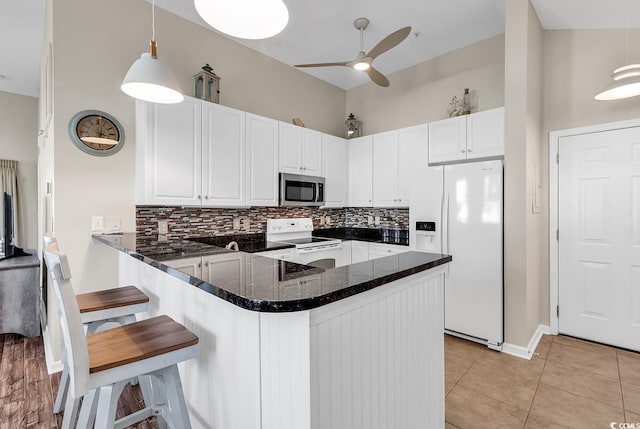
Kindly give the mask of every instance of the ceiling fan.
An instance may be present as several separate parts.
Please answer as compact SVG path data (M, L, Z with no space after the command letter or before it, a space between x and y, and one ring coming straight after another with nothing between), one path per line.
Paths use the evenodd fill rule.
M383 87L389 87L389 79L372 66L372 62L380 55L390 50L399 44L410 34L411 30L410 26L405 27L390 34L383 39L372 49L367 53L364 52L363 43L363 34L370 22L367 18L359 18L354 21L354 27L360 31L360 50L356 58L352 61L308 64L293 65L296 67L315 67L342 66L351 67L357 70L365 71L373 82Z

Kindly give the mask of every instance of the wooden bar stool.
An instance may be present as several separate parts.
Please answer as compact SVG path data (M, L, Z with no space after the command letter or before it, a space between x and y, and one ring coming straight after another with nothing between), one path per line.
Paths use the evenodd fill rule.
M120 325L132 323L136 321L135 313L148 311L149 301L148 296L134 286L127 286L76 295L82 321L87 334L95 333L99 329L109 323ZM54 405L53 413L58 413L63 410L69 383L69 369L66 362L65 351L63 351L63 371ZM59 250L55 236L50 233L44 233L43 240L45 248L53 246L54 249Z
M91 427L95 422L95 428L102 429L128 426L154 415L158 416L162 423L172 428L191 428L189 417L184 399L177 363L197 357L198 337L167 316L160 316L85 336L78 304L73 289L66 255L49 246L44 253L54 288L59 309L62 335L68 355L70 384L64 412L63 428L81 427ZM164 385L150 397L156 397L153 404L145 403L146 408L116 421L115 416L118 398L130 378L148 375ZM78 415L80 400L83 396L82 409Z

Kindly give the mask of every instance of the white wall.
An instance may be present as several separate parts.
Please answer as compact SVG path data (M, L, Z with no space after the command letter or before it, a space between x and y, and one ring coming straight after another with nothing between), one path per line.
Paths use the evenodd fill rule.
M133 61L148 49L151 25L151 5L143 0L112 0L107 5L97 0L69 0L53 3L54 83L55 103L53 143L53 152L41 164L46 165L54 158L55 231L61 247L69 254L75 287L82 291L105 288L117 284L117 257L106 246L95 244L90 236L92 216L118 216L122 218L122 229L129 232L135 230L134 177L134 100L120 92L120 83ZM168 63L177 76L185 94L193 95L192 76L208 61L221 78L221 104L285 121L300 116L308 127L334 134L342 133L345 111L345 91L333 86L160 9L156 9L156 36L158 43L158 56ZM121 122L125 130L126 140L123 149L112 157L94 157L77 150L68 137L68 122L75 113L85 109L98 109L111 113ZM100 19L87 19L98 11Z
M38 113L38 98L9 93L0 91L0 159L7 159L19 161L18 167L20 176L20 180L22 223L23 228L21 241L17 243L20 247L37 248L37 135Z
M446 118L450 100L456 95L460 101L465 88L470 88L474 102L472 111L485 110L504 105L504 35L499 35L389 75L390 86L385 89L370 82L347 91L347 114L353 112L363 123L363 133L366 135Z

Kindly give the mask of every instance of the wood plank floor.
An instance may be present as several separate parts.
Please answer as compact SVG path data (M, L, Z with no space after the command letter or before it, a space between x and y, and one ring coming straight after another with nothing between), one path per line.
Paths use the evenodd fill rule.
M62 414L56 415L52 414L54 396L57 391L60 379L60 373L48 375L46 367L42 337L26 338L19 335L9 334L0 334L0 429L46 429L59 428L62 422ZM139 387L127 385L120 399L117 412L118 418L141 409L144 405ZM138 429L148 429L157 428L156 418L154 417L131 427Z

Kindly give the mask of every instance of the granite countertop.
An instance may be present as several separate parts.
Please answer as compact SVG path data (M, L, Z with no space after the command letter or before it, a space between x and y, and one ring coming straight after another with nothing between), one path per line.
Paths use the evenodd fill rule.
M209 244L188 240L138 236L134 233L109 235L94 235L94 239L128 254L137 259L218 297L245 309L263 312L289 312L313 309L438 266L450 262L452 256L420 252L408 252L331 269L322 269L265 257L252 253L232 251ZM202 265L209 267L213 265L216 269L202 269L202 274L191 275L171 266L179 266L181 260L201 257ZM236 261L246 268L238 274L237 263L232 264L236 269L226 269L230 260Z
M278 250L288 248L294 248L295 245L286 243L267 241L264 233L258 234L230 235L203 237L188 238L189 240L219 247L224 247L233 241L235 241L238 245L238 250L247 253L254 253L273 250Z
M359 228L342 227L342 228L317 229L312 232L314 236L331 238L335 238L343 240L354 240L388 244L409 246L409 230L397 229L381 229Z

